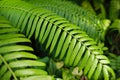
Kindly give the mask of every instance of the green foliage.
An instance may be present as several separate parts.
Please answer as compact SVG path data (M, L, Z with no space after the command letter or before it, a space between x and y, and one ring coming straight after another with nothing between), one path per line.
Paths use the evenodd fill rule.
M113 78L115 78L115 76L113 70L106 64L109 64L109 61L106 56L102 55L103 53L103 52L98 46L97 48L97 43L92 39L84 32L78 27L72 24L71 24L63 18L59 17L47 10L33 6L29 4L22 1L15 1L17 0L7 1L6 0L0 2L0 7L1 15L3 15L7 17L11 22L12 23L19 28L20 28L21 32L23 32L29 38L31 38L31 36L35 36L36 41L39 42L43 49L44 50L49 52L49 55L64 61L66 66L78 66L79 68L79 70L84 70L84 74L87 75L88 75L89 80L91 78L98 79L99 75L103 73L105 80L108 80L110 75L109 73L111 73Z
M57 70L61 77L62 73L63 80L69 80L78 79L82 76L81 80L87 77L92 80L100 80L104 78L104 80L111 80L111 79L115 80L115 74L112 67L115 71L119 68L117 64L119 63L119 58L116 57L112 60L110 56L110 62L108 59L103 53L104 48L104 43L98 43L105 39L112 48L108 48L111 51L116 49L119 54L118 44L115 44L115 48L113 45L114 34L115 36L115 41L119 42L120 39L119 36L120 31L119 24L120 20L115 20L109 28L108 27L110 24L110 20L99 20L97 17L104 19L107 17L104 4L103 5L104 0L99 0L97 1L93 0L93 5L90 5L91 1L82 1L82 7L80 7L73 2L62 0L25 0L26 2L19 0L2 0L0 3L0 14L6 17L9 21L5 20L4 18L0 17L0 73L0 79L7 80L7 78L17 80L17 79L24 80L38 80L39 78L43 80L54 80L54 76L49 76L45 70L45 63L47 63L47 68L48 74L55 75L57 78ZM47 54L51 58L44 58L39 61L35 55L31 53L34 50L30 46L30 41L29 39L34 40L34 45L37 45L37 48ZM74 75L69 69L73 69L76 67L78 68L77 73L78 76ZM93 15L94 11L100 9L101 11L99 14ZM103 37L109 33L112 37L107 36L107 38ZM86 12L86 5L90 7ZM65 63L59 65L60 60ZM83 74L79 75L79 71L82 72L83 70ZM16 28L11 26L10 23L17 27ZM92 9L94 4L95 10ZM120 10L118 9L112 13ZM26 40L25 36L28 38L30 38ZM92 14L88 11L91 10ZM58 61L57 64L54 60ZM111 64L112 68L108 65ZM108 30L107 34L106 33L107 28ZM36 54L40 56L42 54ZM117 19L119 16L117 14ZM20 34L20 32L23 33L24 34ZM61 68L63 69L61 73ZM116 72L119 74L119 71ZM116 37L116 33L117 35L118 37ZM17 56L22 55L19 57Z
M36 0L32 1L34 0L29 0L29 3L31 3L37 6L39 6L47 9L52 11L56 13L60 16L65 18L70 21L70 22L75 24L81 28L81 30L85 31L87 34L95 40L99 42L103 41L104 39L104 37L105 31L104 31L102 22L94 15L88 11L77 5L72 3L72 2L67 1L55 0Z
M116 54L109 53L109 57L110 57L111 64L110 64L113 69L117 71L118 70L120 70L120 56L114 55Z
M115 72L117 75L116 74L117 80L119 80L120 78L120 56L116 55L112 53L109 53L108 56L111 62L110 64L112 68Z
M54 77L42 75L40 76L32 76L21 80L55 80Z
M95 11L97 16L101 19L106 19L107 15L107 14L104 4L105 0L92 0L93 6L91 7L94 7L94 11ZM104 26L103 25L103 27L104 27Z
M120 18L120 0L112 0L110 2L109 13L109 17L112 21L113 20Z
M88 0L85 0L80 3L82 8L83 8L88 11L89 11L93 14L96 15L96 13L93 8L91 4Z
M116 19L116 21L115 19L109 28L108 28L106 36L106 41L107 44L109 48L110 53L111 52L113 52L117 54L120 54L120 45L118 44L120 41L120 19ZM111 35L109 36L107 36L107 35Z
M32 80L42 76L43 77L45 78L40 80L46 80L47 78L47 77L50 79L48 80L53 80L52 77L52 76L47 76L47 72L44 70L46 66L46 64L40 61L37 61L37 56L31 53L32 51L33 53L33 49L29 46L31 42L29 39L25 38L26 37L22 34L20 34L19 29L15 28L4 18L0 16L0 79L3 80ZM25 45L26 44L28 45Z

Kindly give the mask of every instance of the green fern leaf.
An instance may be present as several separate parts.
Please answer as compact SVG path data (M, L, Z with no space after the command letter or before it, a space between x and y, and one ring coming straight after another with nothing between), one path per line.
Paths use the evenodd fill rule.
M11 79L18 80L22 78L25 79L23 78L28 78L33 76L37 76L46 75L47 77L47 72L44 70L46 66L46 64L42 62L36 60L37 58L38 57L33 54L29 52L31 52L34 50L30 47L26 45L23 45L23 43L30 43L31 41L29 39L25 38L25 36L19 33L19 29L17 29L11 26L10 25L5 18L1 17L0 18L0 22L1 20L0 24L3 24L1 25L0 26L0 31L1 29L0 38L0 79L3 80L9 80Z
M100 56L103 55L103 52L99 47L95 41L86 34L86 32L82 31L78 26L71 24L66 20L65 19L58 16L45 9L39 8L32 5L23 1L19 1L13 2L15 1L11 2L2 0L0 4L0 14L5 16L10 20L11 18L11 21L17 17L15 16L20 16L19 20L17 20L16 26L19 26L20 30L24 33L31 38L31 35L33 39L35 35L36 42L38 42L40 46L41 46L43 51L48 51L50 56L57 57L60 59L58 60L62 60L67 63L69 63L64 65L68 66L73 66L71 67L78 66L80 71L86 69L85 72L88 76L89 80L90 79L94 77L94 79L98 79L99 73L97 76L96 69L97 71L99 70L104 72L101 72L101 74L103 73L105 79L109 79L110 77L110 72L112 75L111 77L115 78L115 76L113 71L111 68L105 67L109 64L109 60L104 57ZM28 51L32 51L32 49L25 46L24 47L26 48L23 48L19 45L15 45L17 46L8 46L4 48L2 49L6 49L8 47L8 51ZM29 74L27 75L34 75L33 71L35 70L36 73L36 69L32 69ZM23 70L15 71L18 73L22 73L25 71L26 71L24 68ZM39 16L38 23L34 22L35 18ZM68 49L73 49L72 53L67 53L71 51ZM28 24L29 22L33 22L31 25L30 23L28 27ZM17 50L16 47L20 48L20 50ZM88 60L94 61L90 63ZM19 13L15 15L15 12ZM36 25L38 26L33 26L32 24ZM70 45L74 44L74 46L70 46ZM31 29L33 29L32 32L31 34ZM102 65L102 71L101 69L101 64ZM1 52L5 52L7 51L3 51ZM22 10L23 14L21 12ZM1 48L0 52L2 50ZM67 57L67 56L71 56L69 57ZM68 60L69 61L64 61L67 60ZM86 63L89 62L89 64ZM85 66L89 65L88 66L88 67ZM29 69L27 70L31 70L31 69ZM11 4L13 5L8 5ZM36 11L38 12L33 12ZM14 16L11 15L13 15L14 13ZM20 75L23 76L22 74ZM8 9L8 13L7 11ZM8 16L9 14L9 18ZM24 18L23 16L24 14ZM22 20L21 18L22 16ZM28 33L29 31L29 35ZM40 74L39 72L38 74ZM95 72L96 74L94 74ZM33 27L35 28L32 28ZM47 31L49 32L46 32ZM13 48L10 48L11 47Z
M93 38L94 38L94 40L98 41L99 43L99 41L104 39L104 33L105 31L103 29L103 25L100 24L103 24L100 20L96 18L96 16L89 12L85 10L81 7L77 6L79 5L74 4L69 1L64 1L56 0L58 1L54 0L43 0L45 1L41 0L36 0L32 1L34 0L28 0L30 1L26 1L37 6L39 6L52 11L56 13L60 16L65 18L70 21L70 22L75 24L81 27L81 30L86 31L89 36Z

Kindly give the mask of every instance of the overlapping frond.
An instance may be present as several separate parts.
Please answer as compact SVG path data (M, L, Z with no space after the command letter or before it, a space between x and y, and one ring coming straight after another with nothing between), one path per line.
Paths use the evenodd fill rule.
M25 45L25 43L30 44L31 41L29 39L25 38L25 36L24 35L19 33L19 29L15 28L12 26L11 25L7 20L0 16L0 80L26 80L28 78L29 80L33 80L33 79L37 78L42 75L48 77L50 77L50 80L54 80L52 78L52 76L48 76L46 71L44 70L46 66L46 64L42 62L36 60L37 58L38 57L31 53L32 51L33 53L33 49L28 45ZM40 79L43 80L44 80L44 79ZM48 78L44 78L46 79ZM32 77L34 78L31 78Z
M115 76L113 70L108 66L109 62L109 61L106 56L103 55L103 51L98 47L96 41L95 41L86 34L86 32L82 31L80 28L75 25L71 24L66 20L65 19L55 15L55 14L50 12L50 11L40 8L34 6L29 4L22 1L17 0L7 1L5 0L0 2L0 14L5 16L14 24L19 28L20 28L21 32L26 33L24 34L30 38L32 37L30 36L35 36L36 41L41 45L43 50L48 51L50 55L54 57L64 61L66 66L78 66L79 68L79 70L84 70L84 73L86 76L87 74L89 79L93 79L97 80L101 74L103 74L105 80L109 80L110 77L115 78Z
M105 39L104 38L105 30L102 28L104 27L102 22L93 14L92 14L81 7L69 1L53 0L30 0L26 2L28 2L34 4L34 5L42 7L52 11L56 13L60 16L65 18L70 21L70 22L75 24L81 28L81 30L85 31L88 35L98 42L102 42L100 41Z

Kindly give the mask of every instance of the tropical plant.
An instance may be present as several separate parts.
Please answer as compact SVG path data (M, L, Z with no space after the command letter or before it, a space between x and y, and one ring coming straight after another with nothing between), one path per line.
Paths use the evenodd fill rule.
M34 0L28 0L30 1L26 1L37 6L39 6L46 9L50 10L54 12L60 16L65 18L71 22L71 23L75 24L81 28L81 30L85 31L88 35L98 42L104 41L105 31L104 27L103 29L103 25L102 21L101 21L94 15L88 11L77 5L73 3L68 1L54 0L36 0L32 1Z
M103 48L98 44L102 42L103 42L105 38L104 37L106 32L106 28L102 26L104 26L103 21L100 20L94 15L80 7L72 3L67 1L63 2L61 2L61 0L56 1L54 0L44 0L39 1L42 3L38 3L38 0L33 1L31 0L27 1L17 0L8 1L10 0L4 0L0 1L0 15L4 16L9 20L11 24L15 26L10 29L16 30L19 28L21 33L22 33L28 38L34 41L34 45L41 51L44 53L48 53L47 55L55 61L63 61L65 65L63 66L69 68L73 68L78 67L78 71L83 71L83 74L89 78L87 79L93 79L95 80L102 79L106 80L115 79L115 74L112 68L110 67L109 66L110 62L108 58L103 54ZM12 38L11 34L15 32L11 33L5 42L1 41L0 45L3 45L8 47L12 50L19 50L19 44L20 46L24 44L29 43L29 40L23 38L21 39L17 37ZM46 75L37 76L35 75L28 76L29 74L27 75L26 79L25 77L17 76L21 78L19 79L28 80L33 80L33 79L37 80L40 78L46 79L47 78L54 79L53 76L48 76L46 72L44 71L45 69L42 70L43 71ZM37 69L41 70L41 69L41 67L39 68L40 62L42 65L43 62L36 61L36 58L34 61L39 63L33 67L33 63L30 67L31 68ZM51 71L50 68L54 68L55 65L56 66L52 60L52 66L50 62L49 66L50 65L48 69L49 75ZM64 74L69 73L69 71L63 71L63 79L69 79L67 80L71 79L67 77L64 77ZM23 51L28 53L32 51L30 50L31 51L24 49L26 50L19 51L17 52L21 52ZM9 31L6 29L1 29L1 31ZM4 51L1 47L0 51L3 52L1 51L5 52ZM6 41L10 42L8 43L11 45L5 45L8 44ZM10 61L14 63L14 60ZM25 66L25 69L29 68ZM38 54L36 54L40 56L42 55ZM13 39L9 39L9 37L11 38ZM70 7L71 9L67 8ZM25 58L20 59L21 60ZM27 64L30 65L30 63ZM63 4L62 6L60 5ZM38 6L33 6L36 5ZM17 60L16 58L15 61ZM17 72L16 68L15 69Z
M32 51L33 53L33 49L29 46L31 42L29 39L25 38L25 36L19 32L19 29L13 27L5 18L0 16L0 79L3 80L8 80L12 79L17 80L30 80L38 78L38 77L45 78L44 80L48 79L52 80L52 76L48 76L46 71L44 70L46 66L46 64L40 61L37 61L37 56L31 53Z

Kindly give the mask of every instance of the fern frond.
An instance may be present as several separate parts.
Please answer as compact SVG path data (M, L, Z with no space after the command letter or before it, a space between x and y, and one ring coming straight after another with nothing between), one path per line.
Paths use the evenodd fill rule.
M84 70L84 73L89 76L88 77L89 79L93 78L96 80L97 80L101 73L102 74L103 72L105 80L109 80L110 77L107 77L111 74L114 79L115 77L113 70L109 67L108 68L109 60L103 54L102 56L103 51L98 47L96 41L95 41L86 34L85 32L81 31L80 27L79 27L75 25L71 24L63 18L59 17L47 10L40 8L34 6L29 4L22 1L18 1L14 0L11 1L1 1L0 4L0 13L5 16L13 23L20 28L22 32L23 32L30 38L32 37L30 36L35 36L36 41L39 42L39 43L43 50L48 51L49 53L49 55L64 61L66 66L73 66L71 67L78 66L79 68L79 70Z
M47 76L47 72L43 69L45 69L46 64L42 62L36 60L37 58L38 57L31 53L32 51L33 53L33 49L30 46L26 45L23 44L25 43L29 43L29 45L31 41L29 39L25 38L25 36L19 33L19 29L17 29L11 26L11 24L9 24L7 20L2 17L0 17L0 80L22 80L28 78L32 78L30 77L38 78L37 76L41 76L43 75L44 76L49 77ZM49 76L51 78L53 77L51 76ZM31 79L30 79L28 80L33 80ZM11 30L12 28L12 32ZM37 77L33 77L35 76ZM49 79L51 80L53 79L51 79Z
M81 7L78 6L78 5L71 3L73 2L68 1L52 0L30 0L26 2L28 2L34 4L34 5L42 7L52 11L56 13L60 16L65 18L70 21L70 22L75 24L81 28L81 30L85 31L87 34L95 40L99 42L101 42L101 40L104 40L105 29L104 31L103 27L105 27L101 24L104 24L98 19L97 18L94 14L91 13L86 10L85 10Z

